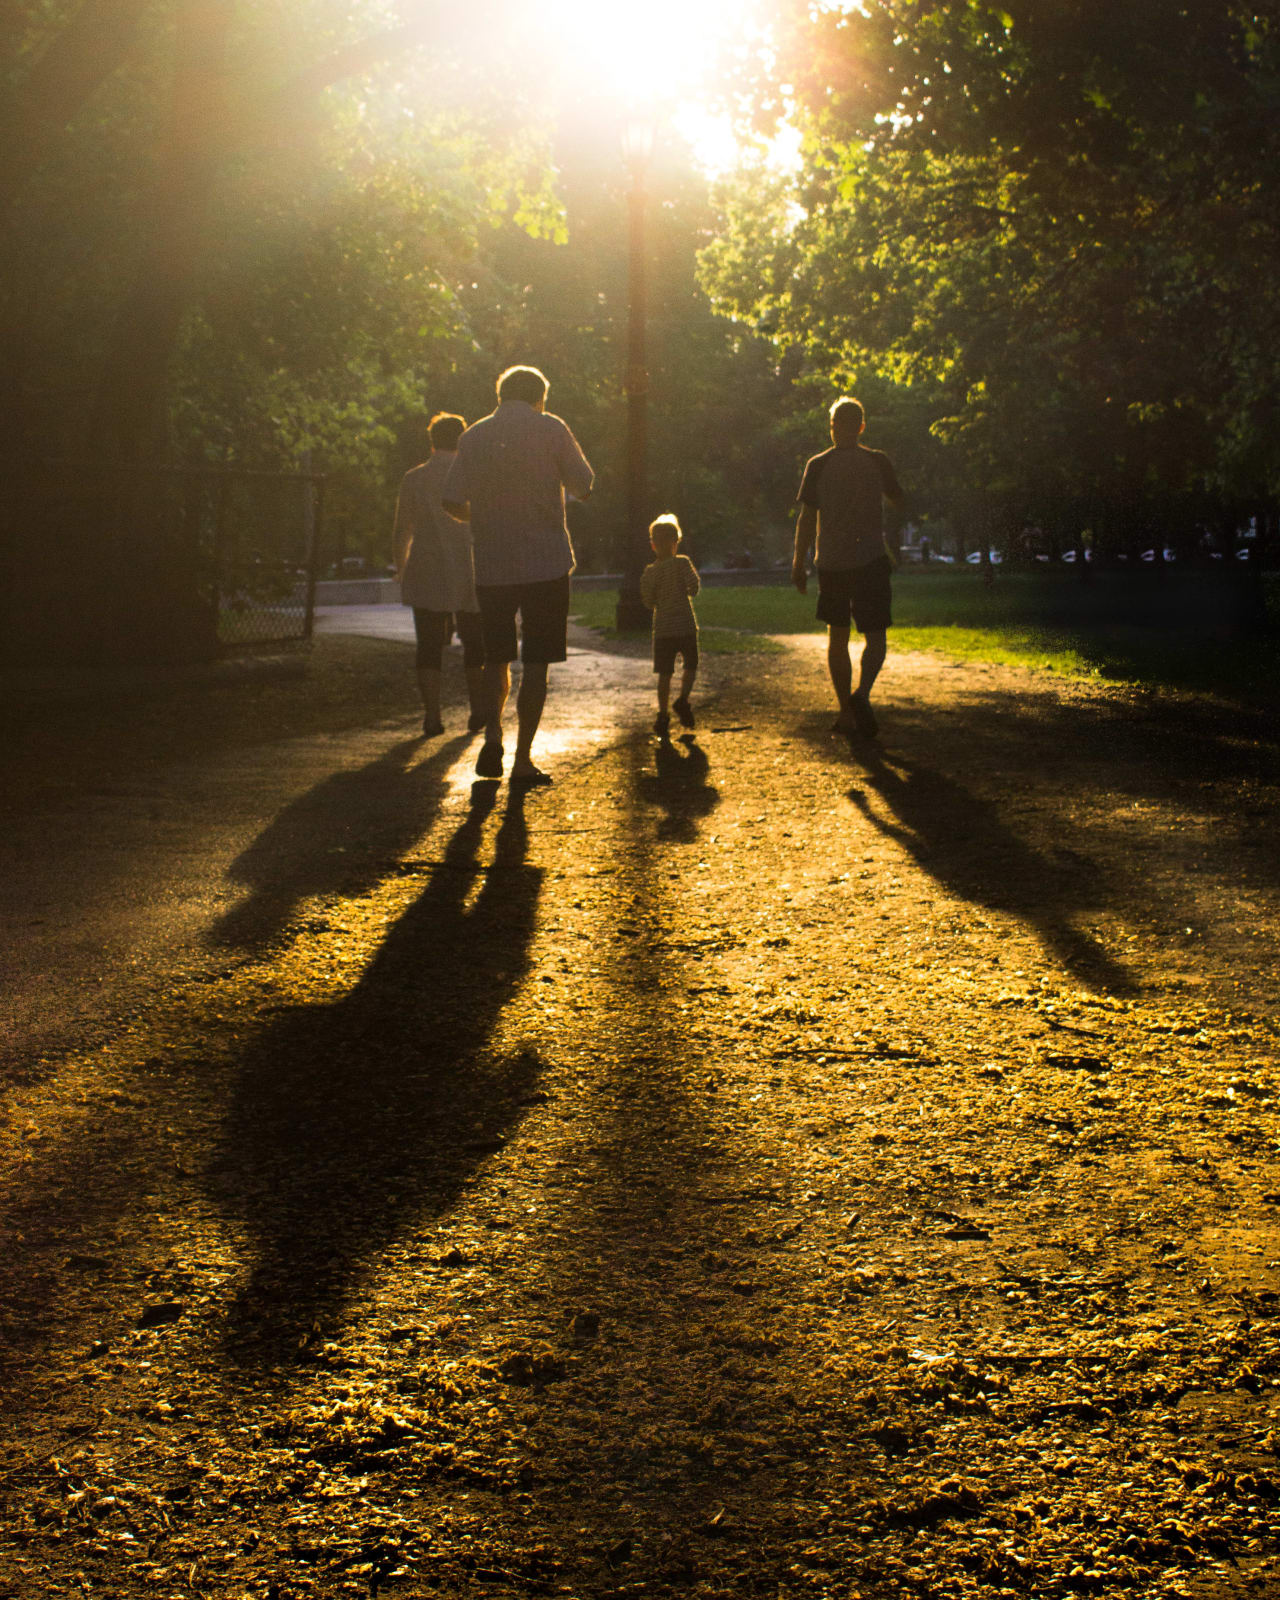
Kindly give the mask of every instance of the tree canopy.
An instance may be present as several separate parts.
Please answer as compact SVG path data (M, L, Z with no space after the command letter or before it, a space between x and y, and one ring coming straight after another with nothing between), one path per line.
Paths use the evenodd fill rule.
M775 72L761 100L783 80L805 133L804 169L791 184L741 185L728 201L729 228L705 259L707 285L722 306L761 325L842 381L878 376L928 397L944 478L1022 502L1100 499L1116 504L1208 493L1241 499L1273 495L1280 481L1274 350L1280 313L1263 287L1278 248L1280 34L1275 7L1168 5L1155 0L965 0L960 4L870 0L856 7L787 6Z
M766 131L784 116L803 134L799 170L751 156L713 193L689 151L668 128L657 149L650 205L651 509L681 512L696 550L777 556L800 461L823 443L822 413L835 388L859 391L920 512L979 526L1030 518L1065 532L1273 515L1280 474L1276 349L1280 311L1266 288L1280 241L1280 16L1274 3L1167 4L1164 0L861 0L860 4L773 0L757 49L742 49L725 100ZM380 548L397 474L421 455L426 413L488 409L495 372L516 359L541 363L602 476L579 530L587 563L611 567L621 520L627 179L616 144L619 107L599 85L580 84L520 0L479 0L460 28L434 0L17 0L0 19L0 261L0 455L284 467L308 456L332 476L331 510L356 549Z

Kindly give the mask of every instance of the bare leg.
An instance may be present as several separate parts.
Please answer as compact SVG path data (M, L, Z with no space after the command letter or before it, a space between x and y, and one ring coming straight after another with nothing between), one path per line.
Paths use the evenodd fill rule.
M423 706L423 722L424 732L438 726L440 722L441 671L433 668L419 667L417 671L417 679Z
M487 663L480 671L482 675L482 704L488 716L485 732L485 742L502 746L502 717L510 689L510 663L497 663Z
M682 672L680 698L687 701L694 685L696 677L696 669L684 665Z
M863 652L861 658L858 694L864 700L868 699L873 686L886 658L887 648L887 635L884 630L866 633Z
M465 667L465 674L469 703L470 714L472 719L483 716L487 719L487 704L485 686L485 667Z
M654 732L664 741L668 738L670 726L669 704L672 672L658 673L656 682L657 688L658 711L654 724Z
M841 711L846 711L851 697L852 677L852 667L849 649L849 627L831 624L828 628L828 643L827 658L830 677Z
M516 748L512 764L512 777L526 775L537 770L531 758L531 746L537 732L545 702L547 686L547 663L525 663L517 699L518 730Z

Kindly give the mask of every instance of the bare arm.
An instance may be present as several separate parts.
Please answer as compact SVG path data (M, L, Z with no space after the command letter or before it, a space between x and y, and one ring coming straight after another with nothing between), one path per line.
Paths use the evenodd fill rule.
M792 569L792 581L800 594L807 593L807 571L809 558L816 539L818 519L817 507L802 502L796 524L795 547Z
M594 484L594 474L576 439L567 425L560 421L561 433L558 459L561 481L568 497L581 503L589 500Z
M402 581L413 541L413 531L403 493L398 497L396 509L393 536L393 558L397 578Z
M445 499L441 501L442 508L452 517L461 522L469 522L469 502L458 502Z
M887 456L881 455L880 459L881 465L882 491L886 500L897 510L901 510L905 503L905 496L892 464Z

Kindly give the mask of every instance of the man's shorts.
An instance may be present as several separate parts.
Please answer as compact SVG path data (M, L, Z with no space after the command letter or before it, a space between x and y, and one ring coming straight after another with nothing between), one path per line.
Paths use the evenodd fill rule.
M885 554L862 567L836 570L819 569L819 596L816 613L818 620L831 625L848 628L851 622L859 633L883 632L891 626L891 561Z
M567 625L570 597L570 576L566 574L562 577L538 582L508 585L477 585L476 591L482 620L486 664L513 662L518 656L526 664L561 662L567 658ZM520 615L520 647L517 651L516 613Z
M682 656L685 671L696 670L699 660L698 635L694 633L686 635L654 636L653 641L653 661L655 674L674 674L676 655Z
M414 607L413 614L417 642L416 665L421 668L441 670L444 649L456 632L463 648L464 666L470 668L484 664L485 656L480 614L468 612L448 613Z

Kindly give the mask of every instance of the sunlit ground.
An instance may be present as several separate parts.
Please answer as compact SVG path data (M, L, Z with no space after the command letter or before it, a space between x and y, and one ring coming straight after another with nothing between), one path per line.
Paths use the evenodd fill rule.
M545 770L552 773L567 767L571 761L580 760L584 751L601 747L606 741L617 738L617 728L603 724L591 726L556 727L549 715L540 727L535 755L538 764ZM453 796L469 794L476 783L475 760L480 748L478 735L449 770L446 781L448 793ZM509 766L515 739L515 712L513 703L509 706L506 721L506 760Z

